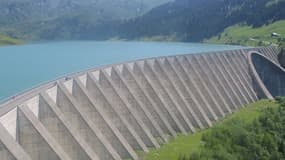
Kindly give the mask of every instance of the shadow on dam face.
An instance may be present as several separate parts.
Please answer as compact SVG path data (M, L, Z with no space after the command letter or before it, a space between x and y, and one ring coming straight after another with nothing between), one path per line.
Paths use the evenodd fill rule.
M92 69L57 79L21 94L10 100L0 104L0 160L108 160L139 159L136 151L148 152L150 148L159 148L161 144L168 142L170 138L182 134L193 133L200 129L211 127L215 121L223 118L250 103L256 102L262 98L271 98L278 96L285 95L285 72L277 63L277 49L273 47L265 47L196 54L179 55L146 59L111 65Z
M261 54L257 52L250 52L249 57L250 68L251 72L253 75L254 83L255 81L254 87L260 98L268 98L272 99L274 97L280 96L284 96L285 94L285 70L279 65L273 61Z

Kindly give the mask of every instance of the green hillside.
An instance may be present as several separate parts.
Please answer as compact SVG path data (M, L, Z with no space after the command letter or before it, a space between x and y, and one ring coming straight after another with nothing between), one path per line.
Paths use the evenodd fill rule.
M93 39L91 40L98 39L104 35L103 31L107 30L112 33L111 27L115 24L120 23L128 19L143 15L151 9L168 2L172 0L0 0L0 32L14 37L18 37L22 39L35 40L77 40L82 39L86 40ZM101 25L105 25L102 28Z
M3 35L0 34L0 46L7 45L14 45L21 44L24 43L20 40L16 39Z
M245 24L256 28L261 27L266 24L270 24L274 22L280 21L285 19L285 12L284 8L285 4L285 0L178 0L168 3L156 8L144 15L135 19L130 20L120 26L118 36L124 39L137 39L143 37L153 37L155 36L166 37L174 35L182 41L191 42L200 42L206 39L216 36L227 28L239 24Z
M266 108L275 108L279 106L280 105L275 102L270 100L261 100L261 101L251 104L237 112L232 115L228 116L227 118L222 121L218 123L213 127L209 129L185 136L181 135L172 140L168 143L163 146L159 149L150 151L151 152L146 155L142 155L143 160L177 160L182 157L181 156L185 155L188 156L194 152L199 152L201 149L202 138L204 134L210 133L216 128L221 128L225 126L232 121L234 121L238 119L242 119L245 124L247 124L251 123L257 118L261 115Z
M210 43L218 43L233 44L237 44L251 46L257 46L275 44L280 44L284 45L285 41L285 20L282 20L268 25L264 25L261 27L254 28L250 26L244 25L237 25L226 28L222 33L205 41L205 42ZM272 37L271 35L272 33L276 33L280 34L280 37Z

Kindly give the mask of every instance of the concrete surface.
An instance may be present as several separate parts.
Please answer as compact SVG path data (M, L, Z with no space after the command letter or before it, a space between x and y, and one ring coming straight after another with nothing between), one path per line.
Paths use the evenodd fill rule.
M7 160L109 160L138 159L137 151L149 152L149 148L158 148L172 137L182 134L194 133L198 129L204 129L212 126L214 122L234 112L247 104L257 101L262 98L272 98L285 95L285 70L281 67L283 55L278 59L278 49L273 47L255 48L217 52L210 53L160 57L112 65L81 72L70 76L68 80L64 78L42 85L0 105L0 160Z

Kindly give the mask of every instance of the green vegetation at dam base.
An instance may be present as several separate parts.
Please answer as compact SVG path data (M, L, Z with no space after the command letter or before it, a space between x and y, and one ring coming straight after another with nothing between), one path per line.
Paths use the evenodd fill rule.
M24 43L20 40L13 38L0 34L0 46L9 45L16 45Z
M144 160L224 160L251 160L253 159L268 160L284 159L285 157L285 110L285 98L277 98L276 101L270 100L263 100L249 105L224 119L213 127L187 136L181 135L172 140L167 144L166 144L159 149L150 151L147 155L142 155Z

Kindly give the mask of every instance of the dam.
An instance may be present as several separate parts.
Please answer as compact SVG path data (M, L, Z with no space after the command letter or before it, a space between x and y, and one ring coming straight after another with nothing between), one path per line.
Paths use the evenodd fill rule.
M266 98L272 99L277 96L285 95L285 70L280 67L277 57L279 50L275 47L242 49L204 53L169 56L145 59L110 65L85 71L64 77L37 87L0 104L0 160L120 160L129 159L138 160L137 151L148 152L150 148L157 148L179 134L190 134L202 129L210 127L217 121L250 103Z

